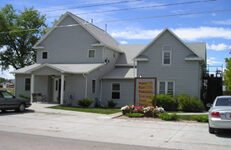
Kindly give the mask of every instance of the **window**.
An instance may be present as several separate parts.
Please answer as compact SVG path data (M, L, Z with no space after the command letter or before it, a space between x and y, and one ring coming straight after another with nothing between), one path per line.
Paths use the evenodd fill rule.
M112 83L112 99L120 99L120 83Z
M14 98L14 96L7 92L4 92L3 90L2 94L4 98Z
M88 53L88 58L94 58L95 56L95 50L89 50Z
M171 65L171 52L169 51L164 51L163 54L163 65L169 65L167 66Z
M92 83L92 93L95 93L96 87L96 82L93 78Z
M25 78L25 91L30 91L30 89L31 79L29 78Z
M161 94L167 94L167 93L173 96L174 94L174 82L172 81L159 81L159 89L158 93Z
M43 52L42 55L42 59L47 59L48 57L48 53L47 52Z
M165 46L167 45L163 46L162 47L162 65L165 66L170 66L171 65L171 61L172 47L170 46Z

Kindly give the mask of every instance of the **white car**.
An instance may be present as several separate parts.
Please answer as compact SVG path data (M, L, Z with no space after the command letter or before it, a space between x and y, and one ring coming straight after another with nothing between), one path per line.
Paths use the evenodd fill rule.
M231 96L217 96L212 105L211 104L207 104L208 107L212 107L209 110L209 132L213 134L218 129L231 129Z

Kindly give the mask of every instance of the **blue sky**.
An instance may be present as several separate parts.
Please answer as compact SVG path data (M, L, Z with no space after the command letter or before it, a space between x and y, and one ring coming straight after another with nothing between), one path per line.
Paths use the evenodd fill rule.
M46 22L49 26L53 25L51 23L54 19L58 19L60 15L68 11L90 22L93 18L93 23L100 28L105 29L105 25L107 22L107 32L115 38L120 44L147 44L159 33L165 28L168 27L174 32L185 42L207 42L207 64L215 66L223 66L225 69L225 62L224 58L231 56L229 53L231 48L231 11L217 12L213 12L201 14L185 15L177 15L182 14L223 10L231 10L231 0L151 0L38 0L1 0L0 7L4 7L7 4L12 4L15 9L22 10L26 7L28 8L33 6L36 9L42 14L46 14ZM12 67L9 71L1 72L0 77L11 78L15 78L8 72L13 70ZM128 20L132 18L139 18L141 19ZM125 21L117 21L119 20L127 20ZM144 7L142 8L136 8L138 7Z

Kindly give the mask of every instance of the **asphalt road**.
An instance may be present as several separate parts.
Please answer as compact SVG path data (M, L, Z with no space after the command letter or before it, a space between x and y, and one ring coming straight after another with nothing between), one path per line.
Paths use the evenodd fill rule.
M53 137L43 136L39 135L35 135L20 133L1 131L0 132L0 149L3 150L29 150L33 149L34 150L120 150L118 149L125 150L169 150L171 149L157 148L153 147L137 146L131 145L119 144L100 142L82 140L74 139L59 138Z
M208 123L178 122L179 121L172 122L157 120L150 121L140 120L118 119L113 119L114 115L107 115L59 110L46 108L52 106L47 104L45 105L33 103L33 105L24 113L20 113L12 111L8 111L4 113L0 113L0 131L15 133L8 137L0 133L0 142L4 148L0 147L0 150L8 148L7 146L12 149L17 149L22 146L23 150L36 148L43 149L65 149L73 148L76 149L98 149L107 149L111 148L120 149L129 149L133 144L137 149L141 149L144 145L146 150L150 147L160 149L168 148L173 149L180 149L195 150L199 149L208 150L231 150L231 135L226 131L220 134L209 134L208 129ZM20 134L27 136L21 138ZM41 137L41 139L37 139L37 137ZM56 138L56 142L52 140ZM33 137L27 137L31 135ZM81 145L83 147L77 147Z

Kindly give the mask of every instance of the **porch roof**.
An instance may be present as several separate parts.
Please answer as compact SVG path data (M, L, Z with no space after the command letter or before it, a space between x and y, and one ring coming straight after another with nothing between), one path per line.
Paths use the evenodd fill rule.
M134 76L134 68L115 68L115 69L101 77L101 79L134 79L136 77L136 71L137 71L135 67L135 77Z
M31 74L32 72L44 67L48 67L55 70L60 71L62 73L80 74L87 74L99 68L104 65L106 64L104 63L96 63L92 64L34 64L17 70L10 73L19 74Z

